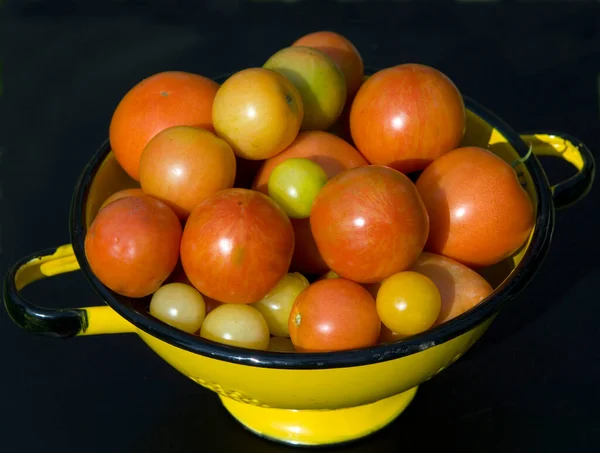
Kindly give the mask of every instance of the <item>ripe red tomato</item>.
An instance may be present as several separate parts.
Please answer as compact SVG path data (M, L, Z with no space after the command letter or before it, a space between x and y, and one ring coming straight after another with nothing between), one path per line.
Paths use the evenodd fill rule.
M416 186L426 206L431 222L431 230L425 250L450 257L471 267L482 267L494 264L511 255L521 247L528 237L534 225L535 219L534 207L526 191L522 188L515 172L509 164L489 151L475 147L464 147L452 151L439 158L425 169L416 182Z
M98 214L87 232L85 240L85 254L93 272L104 285L121 295L132 297L143 297L155 292L173 271L178 261L180 240L182 233L181 223L174 212L165 203L147 196L131 196L118 199L105 206Z
M429 221L425 207L414 185L407 176L389 167L372 165L350 169L339 174L330 180L321 190L314 202L310 217L311 231L322 257L332 271L343 277L362 283L376 283L411 266L423 250L429 231Z
M319 280L306 288L297 296L291 311L288 324L291 339L296 350L303 352L325 352L354 349L371 346L377 343L381 327L381 322L378 316L374 299L367 290L357 283L343 278Z
M157 133L171 126L181 125L198 126L212 131L212 107L219 85L206 77L191 73L179 71L167 71L152 75L135 85L121 100L115 110L110 125L109 136L111 146L117 160L124 170L134 179L139 181L139 161L145 146Z
M234 152L226 142L211 132L201 128L186 126L173 126L160 132L151 139L144 149L140 161L139 169L141 186L145 193L167 203L181 219L185 219L198 203L213 193L233 186L236 172L236 161Z
M294 233L289 219L277 204L261 192L245 189L233 188L220 191L202 201L191 213L186 223L181 242L181 261L186 274L193 285L203 294L220 302L233 303L253 303L264 297L283 277L288 271L294 248Z
M460 92L449 78L434 68L417 64L403 64L378 71L362 84L353 101L350 114L350 130L355 145L370 163L390 166L405 173L421 170L438 157L458 146L463 136L465 127L465 108Z

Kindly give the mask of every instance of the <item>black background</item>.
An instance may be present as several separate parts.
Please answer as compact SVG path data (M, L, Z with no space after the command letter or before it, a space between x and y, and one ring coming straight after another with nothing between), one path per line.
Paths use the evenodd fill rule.
M581 138L600 158L600 2L364 2L172 1L22 1L4 2L0 30L3 93L0 97L0 255L2 276L13 261L27 253L69 242L68 215L71 194L78 175L96 147L105 139L113 110L123 94L142 78L162 70L179 69L214 76L263 63L272 53L306 33L327 28L343 33L357 45L368 66L383 67L409 61L433 65L448 74L461 90L498 114L517 130L559 129ZM597 187L578 205L558 214L551 252L538 275L512 305L506 308L483 339L461 360L422 387L410 408L390 426L370 438L331 451L364 452L423 451L498 452L600 452L600 354L598 335L600 274L597 211L600 201ZM61 341L29 335L15 326L0 310L1 361L0 381L0 452L155 452L240 451L274 452L295 450L250 435L227 414L214 394L189 381L161 360L134 335L98 336ZM26 294L43 305L58 307L93 305L100 302L78 273L37 283Z

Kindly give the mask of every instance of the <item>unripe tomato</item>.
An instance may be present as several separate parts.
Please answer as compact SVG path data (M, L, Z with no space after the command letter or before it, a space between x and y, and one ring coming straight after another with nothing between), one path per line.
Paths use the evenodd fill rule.
M269 194L284 210L290 218L302 219L309 216L315 198L328 179L327 175L321 166L309 159L303 158L290 158L278 165L271 174L268 183L268 190Z

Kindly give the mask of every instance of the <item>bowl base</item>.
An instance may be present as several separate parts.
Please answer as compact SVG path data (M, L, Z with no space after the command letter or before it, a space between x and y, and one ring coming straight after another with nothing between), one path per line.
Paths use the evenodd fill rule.
M231 415L246 428L257 435L278 442L292 445L311 446L327 445L350 442L369 435L385 427L402 413L412 401L417 391L417 386L407 391L366 405L333 410L296 410L260 407L235 400L225 396L220 396L221 402Z

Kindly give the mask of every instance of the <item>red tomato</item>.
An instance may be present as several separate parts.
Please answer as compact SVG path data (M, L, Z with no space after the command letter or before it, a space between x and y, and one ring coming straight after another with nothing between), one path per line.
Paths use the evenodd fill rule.
M362 283L376 283L411 266L423 250L429 230L429 221L425 207L414 185L407 176L389 167L371 165L348 170L331 179L321 190L314 202L310 218L311 230L321 255L331 270L343 277Z
M182 228L179 220L173 211L165 204L160 201L147 196L131 196L118 199L105 206L98 214L87 232L85 240L85 254L93 272L104 285L121 295L132 297L143 297L155 292L173 271L178 261L180 240L182 233Z
M528 237L534 225L535 219L534 207L527 193L521 186L516 174L510 165L500 158L487 150L475 147L465 147L454 150L439 158L424 170L416 182L416 186L426 206L431 222L431 230L425 250L450 257L471 267L482 267L494 264L511 255L521 247Z
M381 327L381 322L378 316L374 299L367 290L357 283L343 278L320 280L305 288L296 298L290 314L288 325L292 342L298 351L307 352L325 352L354 349L372 346L377 343Z
M350 128L354 144L370 163L390 166L405 173L421 170L438 157L458 146L463 136L465 127L465 109L461 94L449 78L434 68L417 64L403 64L378 71L362 84L353 101L350 114Z
M109 136L111 146L117 160L124 170L134 179L139 181L139 161L146 144L159 132L169 127L179 125L199 126L212 131L212 107L219 86L216 82L196 74L179 71L166 71L151 76L136 84L122 99L115 110L110 125Z
M141 186L145 193L166 203L184 220L197 204L208 196L220 190L233 187L236 171L236 159L233 151L229 144L211 132L201 128L186 126L173 126L160 132L149 141L142 154L139 167Z
M424 275L433 281L440 293L441 299L441 309L434 326L441 324L469 310L488 296L493 290L489 283L473 270L462 264L445 256L424 252L410 269Z
M294 233L289 219L277 204L261 192L246 189L233 188L223 190L207 198L194 209L186 222L181 243L181 261L186 274L193 285L203 294L220 302L233 303L253 303L264 297L283 277L287 273L294 249Z

